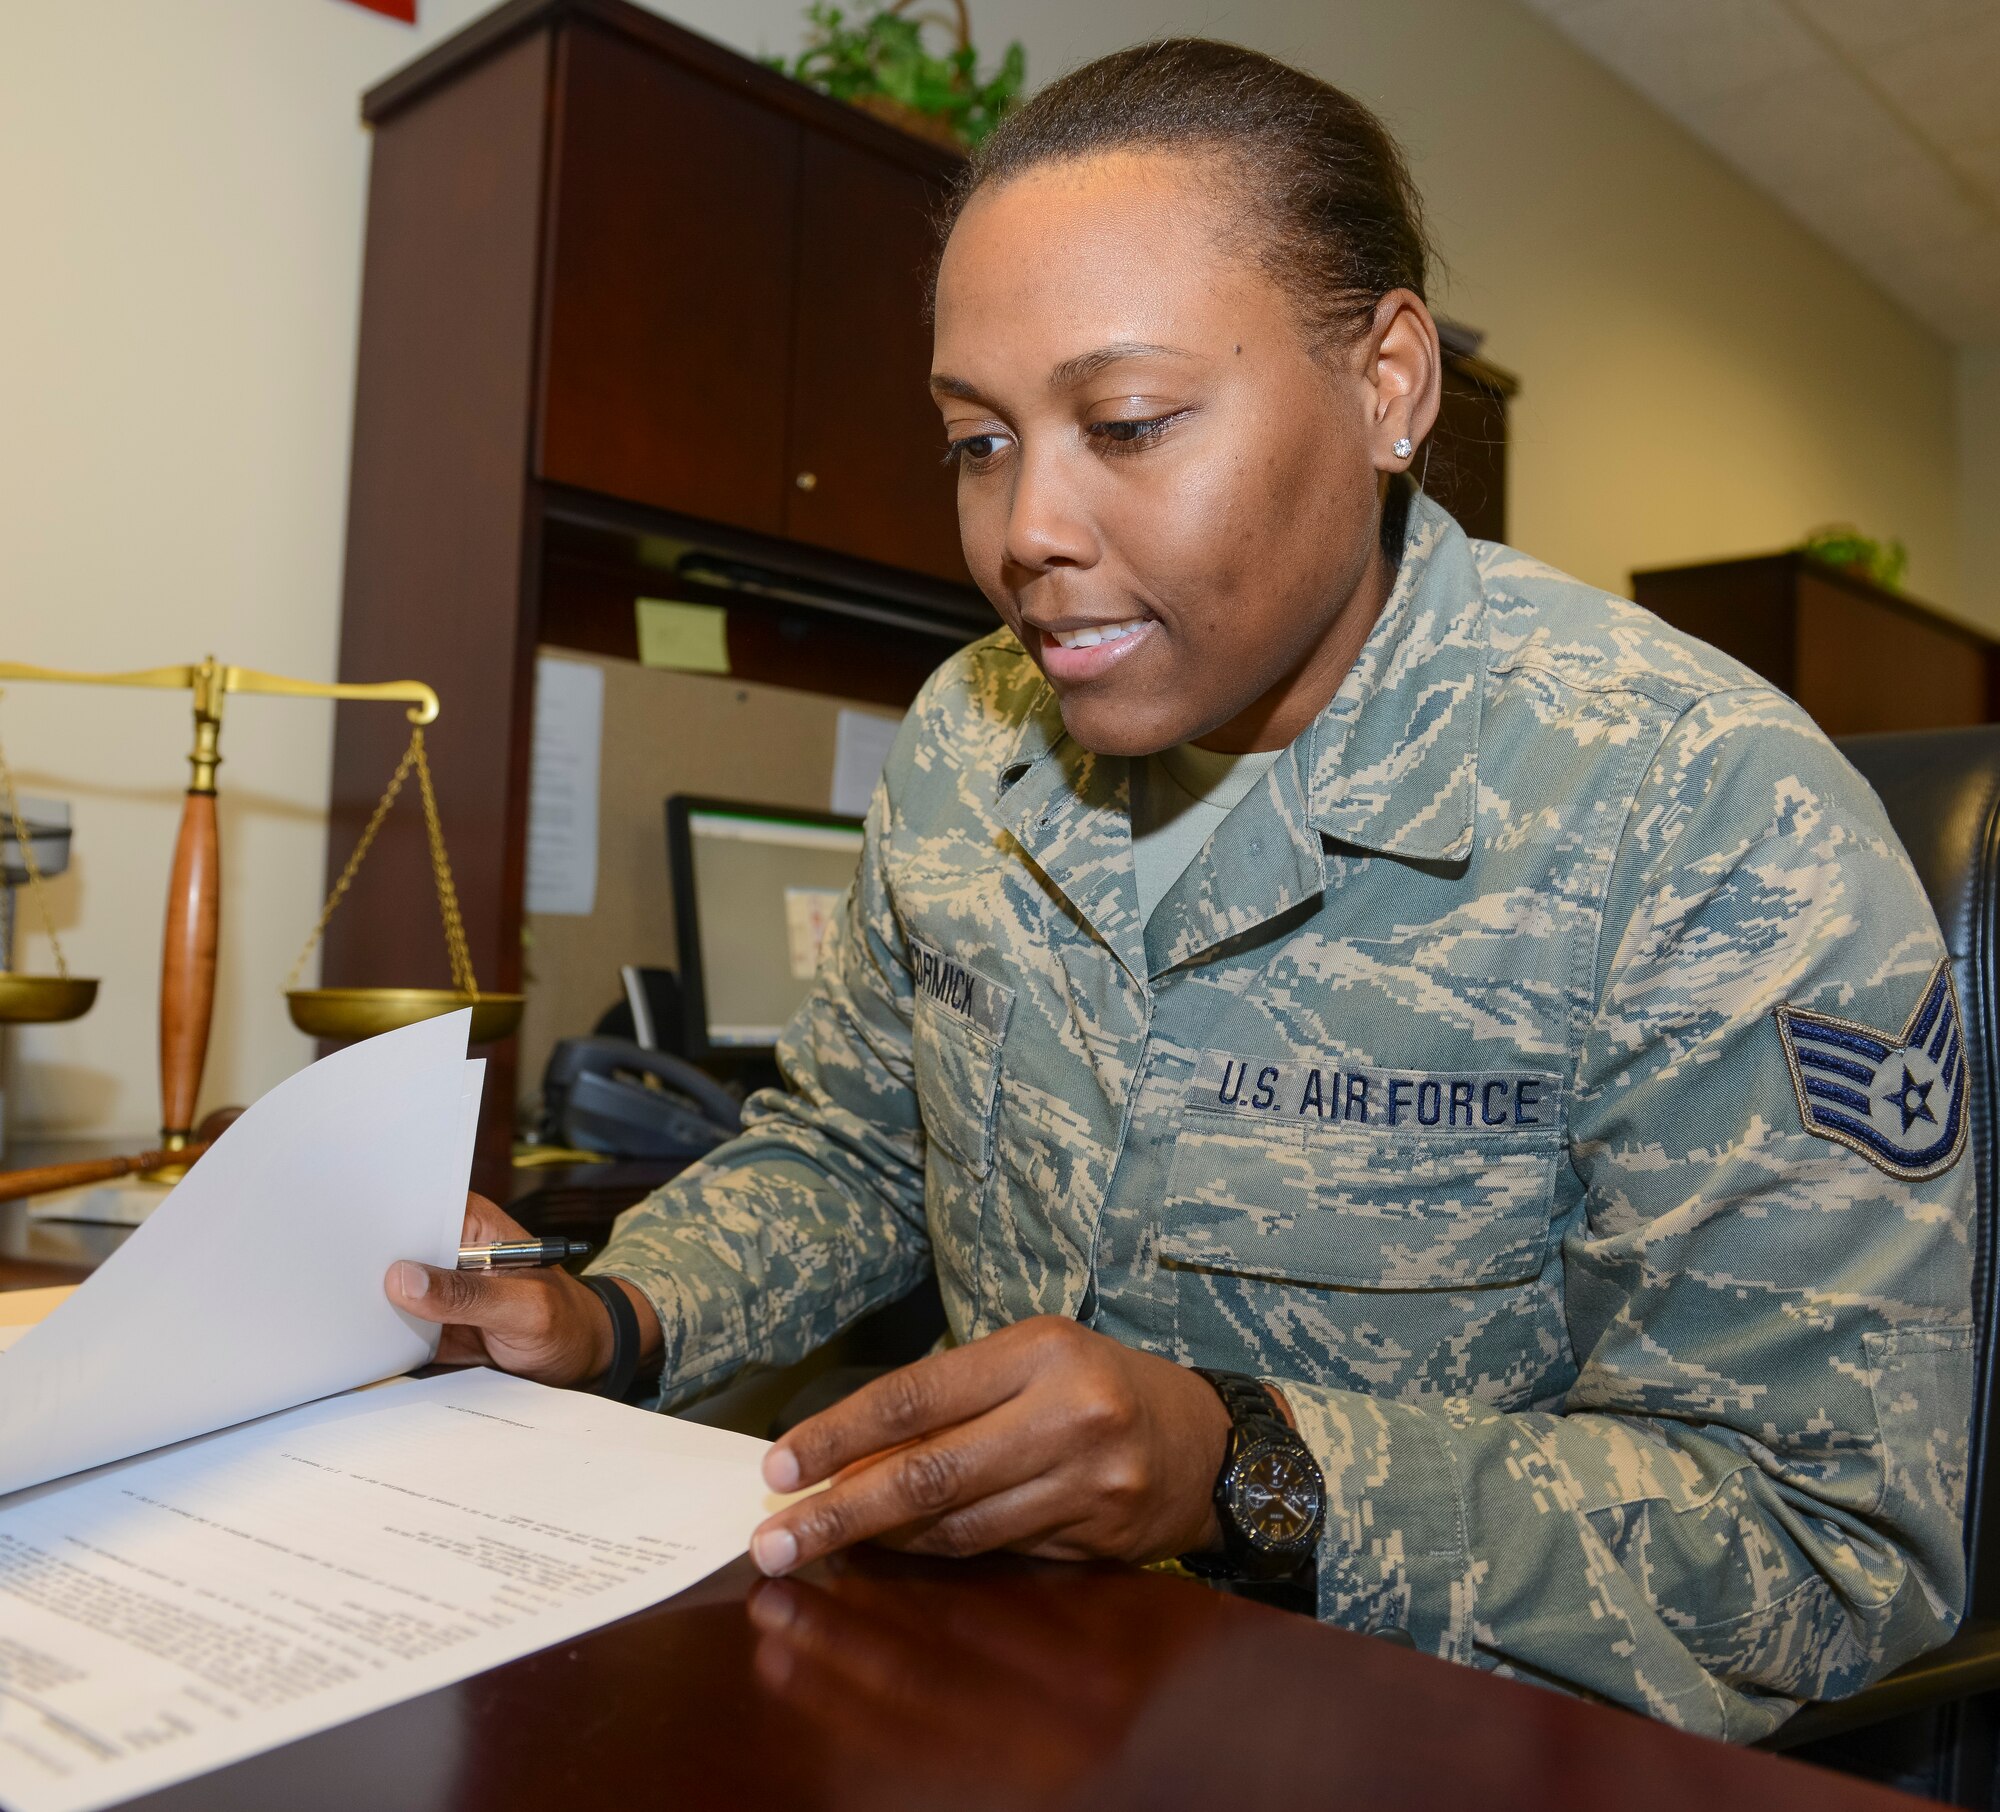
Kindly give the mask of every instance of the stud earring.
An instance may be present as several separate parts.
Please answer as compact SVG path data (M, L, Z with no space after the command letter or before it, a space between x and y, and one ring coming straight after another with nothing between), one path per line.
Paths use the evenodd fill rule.
M1393 455L1399 459L1406 459L1410 457L1413 450L1413 443L1409 437L1400 437L1394 443L1392 449Z

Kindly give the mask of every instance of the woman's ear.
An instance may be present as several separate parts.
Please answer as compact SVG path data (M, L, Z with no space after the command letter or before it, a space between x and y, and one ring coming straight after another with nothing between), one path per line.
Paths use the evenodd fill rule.
M1372 411L1371 435L1373 463L1378 471L1392 473L1406 470L1437 419L1443 360L1436 325L1423 301L1408 289L1388 291L1377 304L1368 337L1363 374L1368 384Z

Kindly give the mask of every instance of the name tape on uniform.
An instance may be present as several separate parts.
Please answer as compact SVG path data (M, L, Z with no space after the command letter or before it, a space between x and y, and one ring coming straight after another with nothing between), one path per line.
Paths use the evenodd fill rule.
M993 981L933 947L913 940L910 946L913 976L919 996L996 1040L1003 1039L1014 998L1013 990Z
M1553 1132L1562 1125L1563 1078L1547 1073L1515 1071L1434 1072L1347 1066L1205 1050L1184 1098L1189 1109L1272 1120L1354 1124L1458 1135L1537 1129Z

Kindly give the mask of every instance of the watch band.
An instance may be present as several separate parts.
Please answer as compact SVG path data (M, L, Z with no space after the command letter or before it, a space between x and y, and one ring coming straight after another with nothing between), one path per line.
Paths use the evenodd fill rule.
M1183 1555L1180 1563L1199 1577L1271 1582L1317 1565L1309 1551L1288 1562L1254 1543L1236 1521L1226 1488L1233 1469L1248 1444L1275 1440L1305 1453L1303 1441L1280 1411L1269 1389L1260 1381L1244 1374L1190 1367L1216 1391L1232 1420L1229 1441L1212 1497L1225 1542L1223 1555Z
M613 1336L612 1356L608 1370L594 1388L596 1394L622 1401L631 1390L639 1369L642 1341L638 1318L630 1300L616 1281L607 1276L589 1275L579 1280L602 1300L611 1320Z
M1194 1371L1215 1389L1231 1415L1232 1425L1239 1426L1246 1421L1263 1420L1277 1424L1281 1428L1288 1427L1266 1387L1255 1378L1242 1374L1192 1367Z

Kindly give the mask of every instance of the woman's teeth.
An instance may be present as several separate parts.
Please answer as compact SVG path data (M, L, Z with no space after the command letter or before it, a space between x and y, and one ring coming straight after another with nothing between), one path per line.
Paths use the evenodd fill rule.
M1144 618L1093 626L1074 631L1048 631L1050 638L1063 648L1083 648L1124 638L1143 626Z

